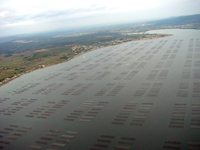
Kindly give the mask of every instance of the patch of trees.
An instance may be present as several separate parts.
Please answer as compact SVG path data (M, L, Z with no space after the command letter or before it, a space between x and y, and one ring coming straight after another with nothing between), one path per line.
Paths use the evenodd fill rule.
M112 40L104 37L100 38L98 37L101 36L106 36L112 34L109 32L96 32L98 33L94 33L80 36L68 37L61 37L55 38L51 36L42 36L25 38L22 40L28 41L32 41L28 43L22 43L12 42L14 41L4 43L0 43L0 55L4 54L8 57L12 55L12 54L21 53L28 51L33 51L43 49L49 49L53 48L62 47L66 45L73 44L88 45L93 44L98 41L110 40ZM118 36L118 34L116 33L111 33L115 36Z

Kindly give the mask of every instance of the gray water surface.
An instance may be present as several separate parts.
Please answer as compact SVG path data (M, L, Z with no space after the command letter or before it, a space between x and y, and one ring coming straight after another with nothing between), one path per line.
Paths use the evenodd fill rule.
M162 30L158 33L165 33L174 34L173 36L157 39L129 42L92 51L75 58L69 61L53 66L37 70L22 76L0 87L0 149L11 150L27 150L31 149L52 150L100 150L129 149L133 150L190 149L200 149L200 50L200 31L196 30ZM154 33L159 31L150 31Z

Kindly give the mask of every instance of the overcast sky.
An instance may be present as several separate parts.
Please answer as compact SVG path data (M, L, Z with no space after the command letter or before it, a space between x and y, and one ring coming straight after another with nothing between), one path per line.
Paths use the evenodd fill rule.
M120 22L135 21L139 21L149 19L166 18L166 17L186 15L196 14L200 14L200 0L98 0L100 1L92 0L0 0L0 37L3 36L15 34L19 34L35 32L40 32L49 30L53 30L61 28L67 29L73 27L86 26L91 25L102 24L106 24Z

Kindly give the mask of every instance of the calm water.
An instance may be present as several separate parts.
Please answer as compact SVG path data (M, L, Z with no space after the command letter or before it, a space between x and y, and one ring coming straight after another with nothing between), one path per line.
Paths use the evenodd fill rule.
M200 31L196 30L158 30L150 33L165 33L174 34L174 36L152 40L136 41L108 47L100 49L90 52L64 63L38 70L24 75L8 83L0 88L0 149L11 150L19 150L40 149L45 150L49 148L59 150L69 149L73 150L126 149L148 150L200 148L199 144L200 134L200 48Z

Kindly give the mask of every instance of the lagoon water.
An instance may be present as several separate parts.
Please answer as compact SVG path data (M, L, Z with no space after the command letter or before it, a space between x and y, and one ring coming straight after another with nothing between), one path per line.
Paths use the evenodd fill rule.
M67 62L34 71L24 75L0 87L0 149L11 150L27 150L31 149L52 150L62 150L66 149L77 150L97 150L128 149L145 150L200 149L200 43L200 30L156 30L148 33L164 33L173 34L173 36L151 40L135 41L107 47L92 51L77 57Z

